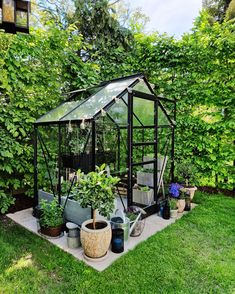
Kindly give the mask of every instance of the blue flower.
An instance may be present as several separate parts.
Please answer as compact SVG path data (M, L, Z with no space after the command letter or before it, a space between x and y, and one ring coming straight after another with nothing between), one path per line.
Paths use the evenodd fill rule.
M177 183L173 183L171 184L170 184L169 188L169 192L172 197L177 198L179 197L180 193L180 188L181 188L183 187L179 184Z

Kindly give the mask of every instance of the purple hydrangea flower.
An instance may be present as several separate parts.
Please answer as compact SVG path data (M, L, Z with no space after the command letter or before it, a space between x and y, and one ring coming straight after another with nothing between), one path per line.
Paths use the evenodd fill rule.
M171 184L170 184L169 188L169 192L172 197L177 198L179 197L180 193L180 188L184 187L177 183L173 183Z

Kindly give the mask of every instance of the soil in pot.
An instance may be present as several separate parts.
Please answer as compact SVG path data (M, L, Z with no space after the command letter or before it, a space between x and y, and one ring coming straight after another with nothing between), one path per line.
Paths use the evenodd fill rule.
M57 227L46 227L40 226L40 230L41 234L52 237L56 237L60 236L62 228L62 225L61 225Z
M106 223L98 222L96 222L95 225L95 230L97 230L105 228L107 225ZM93 230L93 223L89 223L91 224L87 224L86 227L91 230Z

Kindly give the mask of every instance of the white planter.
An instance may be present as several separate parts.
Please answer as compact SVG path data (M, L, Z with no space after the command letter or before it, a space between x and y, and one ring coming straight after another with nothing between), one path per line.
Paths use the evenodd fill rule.
M82 208L79 203L80 202L70 199L68 199L65 209L65 217L66 221L69 221L74 223L78 225L80 225L85 221L91 218L91 209L89 208ZM43 199L47 200L48 201L52 201L54 196L53 195L53 194L46 192L42 190L39 190L38 193L38 197L39 201ZM65 204L66 198L67 197L63 196L61 198L61 202L62 206Z
M153 173L146 172L140 171L138 171L137 174L137 184L140 185L153 187L154 185L154 177Z
M178 214L178 210L171 210L171 218L177 218Z
M150 191L142 191L138 189L133 189L133 201L140 204L148 205L152 204L154 200L154 196L153 189L150 189Z
M82 208L79 203L80 202L70 199L68 199L65 209L65 219L78 225L80 225L85 221L91 218L91 209L89 208ZM62 196L62 205L64 205L66 198L65 196Z

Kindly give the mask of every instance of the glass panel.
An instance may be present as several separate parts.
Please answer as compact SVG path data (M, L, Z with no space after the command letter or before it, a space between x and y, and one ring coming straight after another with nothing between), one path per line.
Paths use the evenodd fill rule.
M63 170L69 169L76 170L80 169L84 172L87 173L91 171L93 166L92 163L92 140L91 127L91 123L87 122L85 124L85 128L83 129L80 128L80 125L67 123L63 128L61 150L61 155Z
M122 99L119 99L108 111L108 113L116 123L120 126L126 126L127 124L128 109L126 104L124 103ZM125 97L128 95L124 95ZM126 99L125 100L126 102Z
M120 81L112 82L107 85L95 94L90 97L86 102L66 116L63 120L64 121L70 120L85 119L91 118L110 102L113 98L119 94L136 80L136 78L131 78L129 79L122 80Z
M158 124L159 126L164 125L171 125L170 122L167 117L159 105L158 110Z
M2 6L3 8L3 21L6 22L14 23L15 19L14 12L14 8L15 4L13 0L3 0Z
M133 97L133 111L135 114L139 119L143 125L154 125L154 103L153 101L135 97ZM134 118L133 121L134 125L136 125L135 122Z
M169 183L170 179L171 156L172 140L172 129L168 128L162 128L158 129L158 148L160 156L160 160L165 159L166 163L166 165L164 175L164 184Z
M16 25L22 27L27 28L28 24L27 20L28 20L27 12L23 11L16 11Z
M58 139L57 141L58 135L58 128L53 126L47 126L39 128L39 133L42 140L44 144L43 147L47 161L47 165L46 163L42 149L42 145L39 139L38 142L38 158L37 156L38 164L38 185L39 189L43 189L45 191L52 193L53 189L57 194L58 172ZM46 151L45 145L50 155L49 157ZM52 181L52 187L51 185L50 176ZM47 166L48 163L48 168ZM49 167L49 172L48 170Z
M74 101L70 102L66 102L54 109L49 112L37 120L36 123L44 122L59 121L63 116L76 107L82 102L80 101Z
M133 88L134 90L142 92L149 94L152 94L144 80L141 79L140 82L137 83Z
M133 199L134 203L141 204L146 206L150 205L154 203L154 194L153 189L155 185L154 178L153 163L147 163L137 166L133 166L133 171L136 178L136 183L133 188ZM154 156L154 145L142 146L134 146L133 151L133 157L134 163L149 161L153 160ZM154 129L134 129L134 140L138 139L139 142L154 141Z
M107 117L109 116L104 116L106 117L101 117L97 120L96 127L96 165L100 165L104 163L109 166L109 171L113 172L117 170L117 166L118 144L118 129L116 125Z

